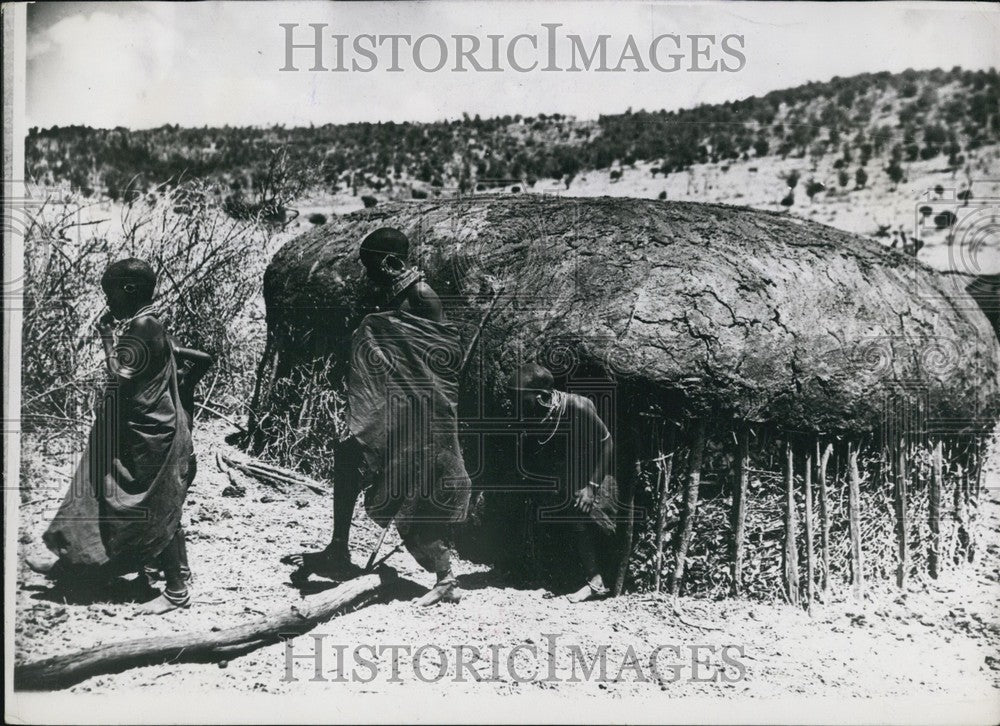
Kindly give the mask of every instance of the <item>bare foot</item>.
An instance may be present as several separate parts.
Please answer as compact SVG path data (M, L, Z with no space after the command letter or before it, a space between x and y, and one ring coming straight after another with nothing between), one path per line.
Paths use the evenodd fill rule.
M416 600L416 605L421 606L428 606L436 604L440 602L457 603L460 601L464 593L457 585L456 580L446 580L436 584L435 587Z
M567 600L574 604L605 597L609 592L600 579L589 582L577 591L566 596Z
M297 568L289 575L292 582L307 580L310 574L315 574L322 577L339 582L351 579L362 573L362 568L355 565L347 558L342 555L334 555L325 550L314 552L308 552L292 554L281 558L281 563Z
M190 592L186 590L181 594L170 593L166 590L157 597L157 598L138 607L136 612L140 615L160 615L181 608L187 608L190 604Z
M33 557L29 556L24 559L30 569L37 573L46 575L50 574L58 562L58 558L51 556L47 557L43 556Z

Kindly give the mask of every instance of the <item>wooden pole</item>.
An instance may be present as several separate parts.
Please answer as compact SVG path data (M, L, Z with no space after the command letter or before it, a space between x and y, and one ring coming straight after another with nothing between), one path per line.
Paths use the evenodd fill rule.
M661 592L661 574L663 559L663 546L666 524L668 505L668 494L675 455L675 433L673 425L669 423L664 448L660 453L661 459L659 463L660 477L658 496L658 514L655 544L656 548L655 557L654 592Z
M804 478L805 498L805 511L804 515L805 521L807 576L807 608L811 608L814 597L814 579L815 575L814 554L813 505L812 482L812 473L814 457L814 451L810 448L806 453Z
M732 591L732 596L738 596L742 591L742 581L744 554L744 547L746 516L746 504L749 474L749 426L744 422L739 425L737 448L738 466L733 498L732 524L733 528Z
M31 663L15 668L15 688L19 690L50 690L68 687L95 675L117 673L131 668L169 662L200 662L225 660L306 632L337 614L372 597L383 583L381 575L372 574L358 577L320 594L239 626L215 632L192 632L150 637L100 645Z
M863 553L861 547L860 522L860 478L858 468L858 451L855 443L848 443L848 482L849 526L851 543L853 576L852 581L855 598L860 599L864 594Z
M830 544L829 540L830 526L829 496L827 486L827 470L828 462L833 450L832 444L829 443L820 455L820 444L817 440L817 457L819 464L818 473L819 483L821 529L821 540L823 571L822 589L825 601L828 597L830 581Z
M908 532L909 528L908 514L907 471L906 443L905 439L899 439L896 451L896 481L898 508L898 554L899 562L897 572L897 585L901 588L905 588L909 572Z
M613 597L619 597L623 591L634 540L634 522L635 516L634 509L635 491L639 483L641 474L641 466L637 458L632 480L626 483L627 488L626 501L626 528L617 570L616 577L612 592Z
M697 511L702 464L705 442L705 424L704 419L697 419L695 426L694 437L691 445L689 469L686 498L681 531L676 554L676 559L671 590L673 596L679 595L683 579L687 554L692 538L695 519Z
M942 463L942 444L940 440L934 444L932 455L932 465L929 495L929 527L931 534L928 561L929 574L933 578L938 579L940 563L940 529L941 507Z
M784 472L786 496L785 507L784 556L784 567L786 596L791 604L799 605L798 555L796 538L797 532L796 512L794 494L794 458L793 447L790 439L786 438L785 445L785 463Z

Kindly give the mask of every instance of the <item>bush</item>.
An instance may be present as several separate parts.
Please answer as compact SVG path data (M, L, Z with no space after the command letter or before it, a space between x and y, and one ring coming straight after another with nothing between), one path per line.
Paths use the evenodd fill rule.
M941 230L949 228L953 226L957 220L957 217L952 211L946 210L934 216L933 220L937 229Z
M419 200L423 200L428 198L428 192L415 188L411 188L411 195L412 199Z
M860 189L864 188L868 180L868 176L864 169L859 167L856 172L855 175L856 188Z
M362 204L363 203L365 208L372 208L376 206L378 201L376 197L369 195L365 195L361 197Z
M659 193L657 198L662 201L667 199L667 193L665 190L660 192Z
M309 215L307 219L311 224L316 225L321 225L327 223L327 218L324 214L320 213L314 213Z

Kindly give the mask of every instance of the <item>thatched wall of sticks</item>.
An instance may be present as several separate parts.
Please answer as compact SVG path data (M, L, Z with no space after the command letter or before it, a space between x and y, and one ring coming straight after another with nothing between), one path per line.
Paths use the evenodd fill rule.
M290 242L275 256L264 277L269 335L250 422L256 447L274 446L322 476L337 423L349 333L376 301L363 279L355 251L362 236L380 226L399 226L414 242L413 262L421 266L468 340L478 340L462 390L466 441L510 414L501 384L518 363L533 358L552 368L562 386L599 398L618 441L618 473L636 516L623 524L618 582L712 593L734 587L720 575L741 540L745 590L766 595L777 571L785 596L797 600L797 562L808 559L803 525L808 521L814 553L820 550L819 500L805 518L803 492L807 454L812 487L818 487L817 459L835 442L828 464L829 576L855 580L855 549L872 552L857 574L882 575L889 555L872 550L875 530L904 523L922 548L919 462L927 446L945 437L956 453L942 468L962 466L965 478L978 472L977 443L997 416L999 351L991 325L959 276L941 275L911 259L856 236L787 216L724 206L602 199L496 198L383 206L337 219ZM466 542L485 559L497 555L519 503L493 493L481 502ZM494 492L503 486L505 446L478 446L467 449L475 483ZM914 546L896 548L906 575L914 565ZM744 491L744 523L736 524L739 496ZM814 582L827 571L813 560ZM857 506L844 507L844 485ZM895 516L885 509L885 485ZM844 565L844 535L851 555Z

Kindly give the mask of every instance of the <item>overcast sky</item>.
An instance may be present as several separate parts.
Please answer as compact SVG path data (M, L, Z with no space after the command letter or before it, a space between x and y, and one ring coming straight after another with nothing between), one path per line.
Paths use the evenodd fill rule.
M424 121L458 117L464 112L486 116L561 112L585 118L632 109L674 109L741 98L810 81L867 72L943 67L988 68L1000 58L1000 10L988 4L873 3L795 4L530 3L524 2L390 4L364 3L45 3L32 4L28 13L27 122L30 127L77 124L146 128L172 122L183 126L336 123L352 121ZM630 33L642 48L660 34L744 35L745 68L735 73L640 73L450 72L425 73L411 67L400 73L385 72L389 54L380 50L381 67L371 72L308 72L310 52L295 55L301 72L279 72L285 61L284 31L278 23L299 23L308 35L307 23L328 23L327 32L344 34L475 35L487 43L486 35L529 33L544 38L542 23L562 23L559 33L578 33L590 47L601 32L612 36L608 47L620 49Z

